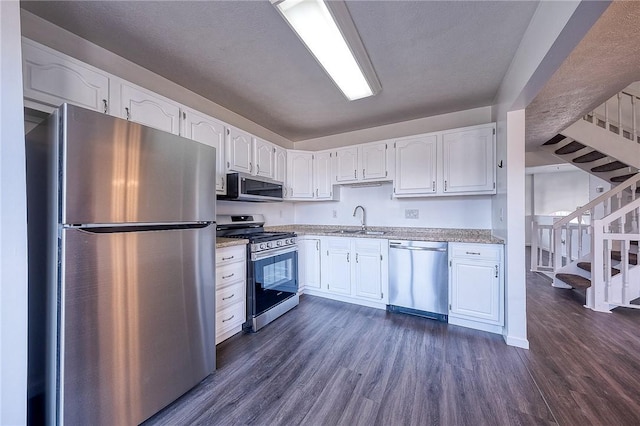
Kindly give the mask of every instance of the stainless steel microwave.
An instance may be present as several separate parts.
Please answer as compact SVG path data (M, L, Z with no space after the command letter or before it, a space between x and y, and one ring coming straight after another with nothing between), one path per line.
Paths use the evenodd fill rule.
M283 201L283 185L277 182L261 178L255 176L238 173L229 173L227 176L227 195L218 195L217 198L222 200L248 201L253 202L264 202Z

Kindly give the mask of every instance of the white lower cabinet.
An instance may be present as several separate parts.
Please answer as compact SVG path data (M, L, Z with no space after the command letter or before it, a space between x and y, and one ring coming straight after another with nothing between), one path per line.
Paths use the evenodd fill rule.
M304 236L301 247L302 254L299 269L300 282L304 281L304 293L377 308L385 309L388 297L387 293L388 281L388 240L364 238ZM319 242L320 256L312 256L315 242ZM308 284L319 278L319 286L312 286ZM305 268L312 268L309 277Z
M301 293L308 289L321 289L320 248L321 241L319 237L309 237L303 236L297 238L298 246L298 271L299 292Z
M450 267L449 280L449 323L501 334L504 320L503 246L496 244L449 243L449 263Z
M246 245L240 245L216 249L216 345L242 330L242 325L246 319Z

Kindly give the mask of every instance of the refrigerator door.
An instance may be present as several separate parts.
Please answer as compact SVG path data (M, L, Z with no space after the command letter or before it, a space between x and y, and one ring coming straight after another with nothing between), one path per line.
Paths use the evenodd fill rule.
M159 223L215 221L215 148L158 130L96 112L65 104L62 108L62 192L61 223L68 224Z
M80 229L64 229L62 237L62 275L58 290L61 302L57 307L59 335L55 338L58 364L56 368L58 424L111 425L139 424L198 383L215 370L215 291L214 287L215 267L215 223L199 229L106 233L96 233Z

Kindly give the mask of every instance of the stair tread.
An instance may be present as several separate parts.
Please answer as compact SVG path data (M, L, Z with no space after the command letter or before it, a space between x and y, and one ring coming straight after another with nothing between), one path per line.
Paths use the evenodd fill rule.
M572 160L574 163L587 163L599 160L608 156L598 151L592 151L588 153L578 157Z
M634 265L638 265L638 261L637 254L635 253L630 253L628 254L629 258L629 263ZM612 251L611 253L611 257L613 260L620 261L622 260L622 253L619 251Z
M567 284L575 288L581 288L585 289L591 287L591 282L590 280L579 275L562 273L557 273L556 277Z
M582 144L576 141L574 141L562 147L555 151L555 153L559 155L570 154L578 151L586 147Z
M586 271L591 272L591 268L592 264L589 262L577 262L577 267ZM611 270L611 276L614 276L620 273L620 270L617 269L612 267Z
M542 145L554 145L565 139L566 139L566 137L560 134L557 134L557 135L550 139Z
M630 173L632 174L628 174L614 177L609 180L614 183L618 183L623 182L632 177L636 175L638 173Z
M599 166L597 166L591 169L592 172L608 172L626 168L629 167L628 165L619 161L615 161Z

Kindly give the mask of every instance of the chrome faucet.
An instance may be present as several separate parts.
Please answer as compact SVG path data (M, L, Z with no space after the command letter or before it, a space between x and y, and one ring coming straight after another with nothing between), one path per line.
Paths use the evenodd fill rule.
M353 217L355 217L358 209L359 207L362 211L362 220L361 222L362 226L362 230L365 231L366 229L366 215L364 207L360 205L359 205L357 206L356 206L353 213Z

